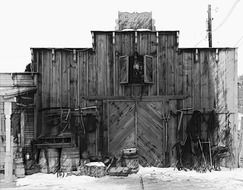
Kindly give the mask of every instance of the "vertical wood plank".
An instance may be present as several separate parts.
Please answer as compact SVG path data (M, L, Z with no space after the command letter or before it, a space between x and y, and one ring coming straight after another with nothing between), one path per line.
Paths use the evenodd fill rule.
M163 34L159 33L159 95L166 95L166 78L167 62L166 50L167 42L167 36Z
M185 52L183 55L183 93L189 95L189 96L184 102L184 106L187 107L191 107L192 105L192 85L191 87L192 79L192 75L191 77L192 72L192 68L193 54L190 52Z
M177 95L179 95L183 94L183 68L182 70L183 66L182 54L180 51L180 53L177 57L176 76L176 87L175 87L176 89L175 90Z
M208 102L208 87L209 65L209 52L207 51L201 51L200 53L199 60L200 58L201 71L200 75L201 83L201 109L203 109L208 110L209 107Z
M198 50L194 50L193 55L194 55L194 59L195 61L192 67L193 73L192 71L193 87L193 105L194 109L199 110L197 109L201 109L201 77L200 79L201 73L201 68L200 64L201 66L200 60L196 60L196 51Z
M215 92L216 86L216 73L215 68L216 64L215 55L215 51L210 51L209 60L209 64L208 81L208 96L209 110L211 110L217 107L214 106L216 106L215 101L216 93L215 95L216 90Z

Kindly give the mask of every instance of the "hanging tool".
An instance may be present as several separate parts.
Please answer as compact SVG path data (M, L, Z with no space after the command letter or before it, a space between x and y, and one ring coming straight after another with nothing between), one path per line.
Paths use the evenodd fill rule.
M170 119L170 114L162 114L162 120L164 121L165 127L165 157L166 163L169 163L169 158L168 143L168 122Z
M200 138L198 138L199 146L202 153L202 156L206 167L206 161L203 149L202 144L200 140Z

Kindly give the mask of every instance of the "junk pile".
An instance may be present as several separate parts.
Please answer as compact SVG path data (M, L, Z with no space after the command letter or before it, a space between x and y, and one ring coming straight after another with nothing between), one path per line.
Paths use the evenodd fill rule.
M139 169L138 157L136 148L130 148L128 149L123 149L120 155L118 156L110 157L106 157L102 158L100 162L90 162L90 160L86 158L87 159L81 159L80 164L79 168L78 166L79 175L87 175L93 177L102 177L106 175L115 176L128 176L128 175L133 173L137 173Z
M78 175L85 175L93 177L102 177L106 175L105 170L106 172L106 167L104 163L102 162L92 162L86 163L85 161L81 161L81 163L79 167L78 168Z
M46 149L41 149L39 159L40 172L45 173L56 173L58 177L62 177L72 175L80 176L83 175L94 177L102 177L106 175L117 176L127 176L133 173L137 173L139 169L139 165L137 152L137 148L124 149L119 156L115 157L116 156L110 157L98 155L95 159L94 157L90 157L86 151L82 153L80 159L79 150L78 146L71 148L62 148L61 150L52 148Z
M128 176L128 175L133 173L137 173L139 169L139 165L138 158L137 149L135 148L130 148L128 149L123 149L121 156L117 158L115 157L112 159L108 167L107 168L108 175L115 176Z
M196 110L193 112L192 116L187 125L184 142L180 140L172 147L176 149L177 155L177 162L176 166L178 170L184 170L191 169L195 170L199 172L206 172L207 170L211 171L212 169L216 170L220 170L220 164L221 160L229 155L229 149L227 146L219 145L219 137L217 132L219 126L217 116L214 110L206 114ZM177 134L182 134L179 130Z

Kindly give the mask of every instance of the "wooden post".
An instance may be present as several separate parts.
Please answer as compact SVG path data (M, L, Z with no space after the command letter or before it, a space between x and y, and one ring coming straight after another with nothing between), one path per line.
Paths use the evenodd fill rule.
M21 137L20 140L21 138L20 143L21 147L24 147L24 142L25 144L24 139L24 135L25 121L25 111L23 111L21 112L20 125L20 133L21 131L20 135L21 133Z
M36 139L38 135L37 133L38 131L37 132L38 126L38 118L40 117L38 113L39 105L39 101L38 92L39 94L38 89L37 91L34 95L34 102L35 106L34 111L34 138ZM38 77L36 76L38 75L34 76L34 83L37 87L38 81ZM22 142L22 139L21 140Z
M138 112L137 114L138 110L138 101L135 101L135 109L134 116L134 120L135 126L134 124L135 129L134 127L135 131L134 133L135 139L134 138L135 142L134 143L136 148L138 148L138 142L137 144L138 140Z
M209 48L213 47L212 46L212 25L211 10L211 5L208 5L208 36Z
M170 162L170 166L174 167L176 165L177 159L176 150L171 148L176 144L177 140L176 137L177 129L176 118L174 117L170 117L168 121L169 127L168 131L170 136L169 137L169 145L168 149L169 149ZM169 103L169 108L172 112L176 112L177 102L176 100L171 100Z
M11 122L12 106L12 102L8 101L7 101L5 102L4 103L4 110L5 118L6 136L6 148L5 165L5 182L9 183L12 182L13 182L13 153L11 145L12 145L11 140Z

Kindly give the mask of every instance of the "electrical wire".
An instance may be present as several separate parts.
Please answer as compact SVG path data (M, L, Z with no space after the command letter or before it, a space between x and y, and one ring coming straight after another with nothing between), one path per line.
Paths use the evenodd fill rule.
M230 17L238 3L240 2L240 0L236 0L231 8L228 13L223 20L213 31L216 31L223 26L228 19Z
M199 41L193 46L196 47L199 45L199 44L207 39L207 35Z
M214 29L213 28L213 32L217 31L218 29L222 27L231 15L233 12L235 8L240 1L241 0L236 0L232 6L228 13L220 24ZM195 44L195 48L196 47L203 41L208 37L206 36L207 37L203 38Z
M234 46L236 47L237 46L243 43L241 43L241 42L243 38L243 34L238 41L237 39L237 41Z
M239 47L243 45L243 41L238 45L236 46Z

